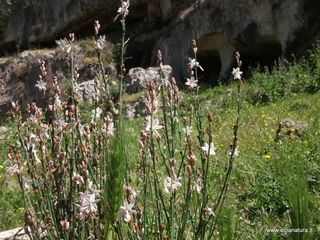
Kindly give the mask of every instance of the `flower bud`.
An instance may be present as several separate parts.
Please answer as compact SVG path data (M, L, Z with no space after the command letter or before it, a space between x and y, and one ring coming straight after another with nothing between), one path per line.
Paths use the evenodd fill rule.
M193 167L195 164L196 159L195 155L191 155L187 157L188 161L189 164Z
M211 124L213 121L213 117L211 112L208 112L208 120Z
M60 224L63 230L68 231L70 227L70 223L66 220L62 220L64 221L60 221Z
M73 33L69 33L69 38L70 42L73 42L75 39L75 34Z
M189 176L190 174L191 176L193 171L191 166L189 165L187 165L187 169Z
M95 35L98 35L99 33L100 27L101 27L99 23L99 20L95 20L94 23Z
M172 157L169 161L169 163L171 167L175 167L176 163L176 160L173 158Z

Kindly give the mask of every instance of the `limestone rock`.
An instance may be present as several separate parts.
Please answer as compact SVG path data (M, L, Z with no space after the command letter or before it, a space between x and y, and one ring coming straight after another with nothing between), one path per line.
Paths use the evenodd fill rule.
M0 233L0 240L27 240L31 239L25 234L25 232L23 228L18 228L14 229L6 231Z
M150 67L146 69L140 68L131 68L125 78L126 91L129 93L135 93L143 90L147 88L149 83L149 82L153 81L157 84L161 83L160 82L160 78L159 69L155 67ZM166 65L162 66L162 71L164 75L164 80L167 81L171 78L172 74L172 69L169 65Z
M95 95L95 82L94 80L91 80L83 82L78 85L78 98L80 102L84 102L84 101L92 103L92 100Z
M130 120L134 119L136 117L144 116L145 114L145 103L143 99L139 99L138 101L130 103L128 103L125 105L126 109L126 117Z
M289 56L293 53L301 53L320 37L320 19L318 15L320 4L320 0L198 0L137 0L131 1L130 14L127 20L127 35L131 38L128 47L128 55L132 61L132 67L139 66L146 66L156 62L156 53L158 49L162 50L164 63L173 67L173 75L178 80L187 76L185 64L191 51L191 40L195 38L198 42L198 59L206 71L203 76L210 79L220 78L222 80L229 76L230 68L233 63L233 54L236 49L241 52L245 65L250 61L258 62L262 65L273 64L279 57ZM101 31L115 42L119 41L119 28L114 27L113 21L119 2L115 0L64 0L54 1L50 0L32 1L30 5L26 6L25 0L12 1L12 9L7 22L7 26L2 28L2 33L0 37L0 55L12 51L19 45L19 49L52 45L55 39L66 36L70 32L75 32L77 36L93 36L92 28L93 20L99 19L102 27Z
M18 100L23 110L28 103L35 101L39 107L45 107L46 103L44 94L38 90L35 86L39 78L40 73L39 64L39 60L44 60L47 73L47 78L49 81L55 76L57 76L64 95L65 90L70 84L70 68L69 63L58 47L57 49L30 50L22 52L16 57L12 59L0 58L0 121L6 118L6 113L10 108L10 102ZM81 90L81 98L84 102L90 100L94 93L94 82L92 79L99 73L100 69L97 63L86 65L83 63L86 56L86 49L82 46L76 44L73 48L73 52L76 56L74 64L78 65L79 69L79 79L76 80L80 84ZM115 67L111 64L105 66L105 71L111 78L117 75Z
M283 137L291 137L295 136L300 137L306 132L308 125L306 122L302 121L298 121L290 119L284 119L280 121L278 128L276 132L276 141Z
M0 140L4 139L6 135L6 134L8 131L8 129L6 127L0 126Z

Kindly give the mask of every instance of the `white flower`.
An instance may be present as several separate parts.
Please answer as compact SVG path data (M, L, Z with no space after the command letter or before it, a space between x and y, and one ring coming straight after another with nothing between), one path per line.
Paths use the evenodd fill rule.
M84 134L84 126L80 123L79 122L78 127L80 135L81 136L85 135Z
M107 135L112 136L114 135L115 128L114 127L114 122L110 122L107 127Z
M208 143L205 143L204 146L201 147L201 149L205 152L210 155L214 155L212 156L216 155L216 148L213 143L209 143L211 144L209 146Z
M6 167L6 169L7 173L12 176L12 175L16 174L21 173L21 170L20 170L18 165L16 164L12 165L14 166Z
M57 94L55 97L54 107L57 109L61 107L61 101L59 96Z
M234 154L234 158L235 157L239 156L240 152L236 147ZM232 152L231 150L228 155L231 156Z
M84 180L83 177L78 174L74 172L73 171L72 177L72 181L74 181L77 185L81 185L84 184Z
M41 227L38 231L39 237L41 239L43 239L47 237L47 231L46 230L42 231Z
M40 90L38 91L44 91L44 93L47 89L47 83L42 80L42 78L40 78L40 79L35 86L36 87Z
M76 206L80 207L79 208L81 217L82 216L85 215L90 215L88 214L95 213L97 210L97 202L99 202L99 199L96 199L96 194L93 193L91 194L80 192L80 204Z
M30 188L31 183L32 185L32 180L31 179L24 178L22 179L23 185L23 187L25 190L29 190Z
M56 119L54 123L55 123L56 127L59 131L61 131L66 127L67 127L68 124L65 122L63 118L60 118Z
M42 129L41 133L41 137L45 139L48 139L50 137L48 133L49 129L49 126L46 124L41 123L41 131Z
M124 221L128 223L129 222L130 222L132 218L132 214L135 214L136 212L137 211L133 210L132 209L134 205L134 202L128 203L127 199L126 201L125 199L123 206L120 206L120 217L123 218Z
M94 119L95 117L95 119L99 119L103 111L102 112L102 108L101 110L100 107L95 108L97 109L92 110L92 115L90 116Z
M35 143L39 141L39 140L38 136L32 133L29 135L29 138L30 142L34 144Z
M180 183L181 177L177 178L176 174L173 171L172 177L166 177L164 181L164 190L166 193L170 193L171 191L175 191L180 187L183 185Z
M37 150L34 149L35 147L32 148L32 153L34 157L35 161L35 164L38 165L42 162L41 161L38 156L37 154Z
M159 124L159 120L155 118L151 118L151 116L147 116L146 119L146 124L144 126L145 131L149 132L149 130L150 132L152 127L152 130L158 130L163 128L164 127Z
M234 78L234 79L238 79L241 80L241 76L243 72L241 72L239 67L237 68L233 68L232 74Z
M192 132L192 126L185 126L187 127L182 129L183 133L187 134L185 135L190 135Z
M114 132L116 129L115 127L114 129L114 124L112 121L110 122L105 123L103 127L102 128L102 133L107 136L114 136Z
M106 39L105 35L101 35L103 36L99 36L99 37L96 42L95 41L96 47L97 49L102 50L106 47L106 42L105 37Z
M212 209L213 208L206 207L206 211L209 216L215 216L215 214Z
M184 84L187 86L191 89L193 89L197 87L198 85L198 80L197 80L192 76L191 78L187 78L187 82Z
M200 178L198 178L192 187L192 191L196 191L199 195L200 194L202 189L201 185L202 183L202 179Z
M189 65L191 69L198 68L202 70L203 72L204 70L199 63L200 62L198 62L194 59L189 58Z
M38 118L33 114L31 114L28 119L29 122L33 124L38 124Z
M58 46L61 47L66 45L70 43L69 42L65 37L64 39L56 40L55 41Z
M112 109L111 109L114 115L118 115L119 114L119 110L117 109L113 106L112 105Z
M89 180L88 188L91 193L94 194L96 195L94 196L100 197L101 190L98 190L98 187L94 184L93 183L93 182Z
M71 49L70 43L65 37L64 39L56 40L55 41L58 46L59 47L60 47L63 52L69 53Z
M130 1L128 0L127 1L123 1L121 7L120 6L117 12L121 15L124 16L127 16L129 14L129 10L128 9L130 5Z

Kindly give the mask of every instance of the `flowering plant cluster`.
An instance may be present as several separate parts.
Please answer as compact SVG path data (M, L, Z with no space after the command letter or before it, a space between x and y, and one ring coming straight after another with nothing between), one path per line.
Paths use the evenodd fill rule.
M218 218L224 203L234 159L240 154L237 148L240 113L240 99L241 73L240 54L236 54L238 68L233 71L234 78L239 80L238 111L233 133L233 140L228 158L227 170L220 176L221 181L216 183L212 181L211 173L215 168L219 157L219 150L214 143L214 136L212 132L213 116L208 111L206 119L199 100L198 69L204 71L197 59L197 42L192 42L193 56L187 65L190 75L185 85L194 93L194 100L186 117L181 117L179 88L174 78L166 80L162 69L163 56L159 49L157 56L160 80L156 83L151 81L146 91L145 104L145 120L140 133L140 138L137 142L137 158L130 162L126 150L125 133L127 129L126 122L123 117L122 82L126 71L124 63L125 46L128 42L125 38L125 20L128 15L129 1L123 1L118 11L123 31L120 66L118 99L114 99L109 90L111 80L105 73L101 53L106 47L105 35L99 36L100 26L99 20L94 22L94 40L101 70L96 74L92 114L89 122L84 121L79 106L77 81L79 77L78 68L74 63L73 46L74 34L70 34L68 39L58 40L57 44L63 49L70 64L71 89L69 99L65 101L61 100L58 78L48 79L45 61L40 61L41 75L36 87L47 96L47 108L41 109L34 103L27 106L28 118L22 119L18 102L12 104L12 114L15 121L19 143L9 149L8 157L12 164L6 168L9 174L16 175L24 198L26 208L25 229L31 239L192 239L210 239L215 233Z

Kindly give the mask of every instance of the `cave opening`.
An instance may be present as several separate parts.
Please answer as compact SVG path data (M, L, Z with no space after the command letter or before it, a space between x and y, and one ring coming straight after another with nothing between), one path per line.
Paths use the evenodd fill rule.
M238 47L237 51L239 51L241 55L241 59L243 63L242 69L246 77L250 77L250 69L259 69L261 72L266 70L271 71L277 63L282 57L283 55L281 43L277 39L268 37L258 37L254 43L240 46Z
M274 37L270 36L255 36L255 38L245 42L241 41L234 42L231 47L231 45L222 34L214 34L201 38L198 42L198 61L205 71L203 72L199 71L199 80L200 84L215 86L219 84L225 84L229 83L232 69L232 67L236 67L234 57L234 52L239 51L241 55L241 59L243 63L241 68L244 73L243 77L247 78L250 77L251 69L255 69L257 68L262 71L267 70L265 69L272 70L276 63L283 56L282 47L280 41Z
M199 76L199 80L200 84L214 86L218 84L219 75L222 67L220 58L219 53L220 52L214 51L199 51L198 56L198 61L204 70L204 71L198 70Z

